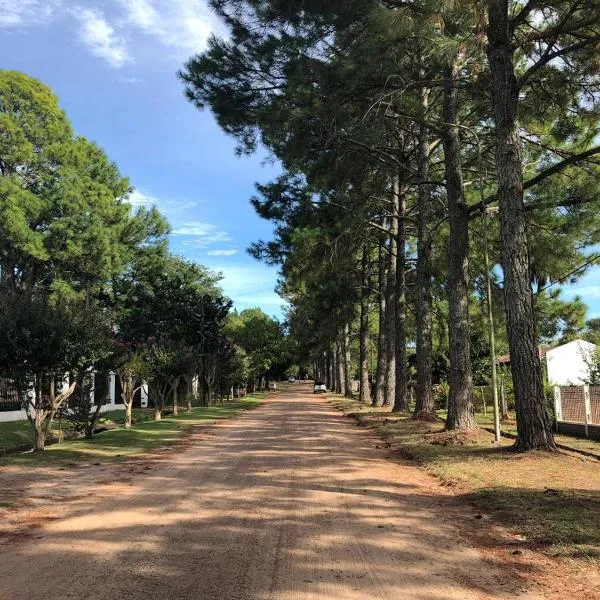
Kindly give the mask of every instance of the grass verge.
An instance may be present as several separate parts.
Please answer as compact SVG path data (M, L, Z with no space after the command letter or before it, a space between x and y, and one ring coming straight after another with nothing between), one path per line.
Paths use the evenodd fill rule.
M600 561L600 461L564 452L554 453L536 452L521 454L510 451L511 440L504 438L498 446L493 443L493 436L483 429L468 435L447 434L442 431L443 423L426 423L412 420L409 415L398 415L361 405L357 402L336 396L330 396L331 403L361 424L375 430L378 435L405 456L419 463L424 469L455 488L457 493L515 533L523 537L524 544L537 547L550 554ZM600 450L600 443L595 445L595 450ZM595 443L586 440L586 445Z
M123 460L137 454L149 451L178 441L185 432L191 428L208 424L209 421L226 419L234 416L240 412L254 407L261 403L265 395L254 395L242 399L213 406L193 408L191 412L182 411L178 417L168 416L157 422L145 419L148 411L138 411L145 414L138 415L138 423L130 429L119 427L97 434L92 440L76 439L48 446L43 453L25 453L13 455L0 460L0 464L33 464L40 465L76 461L83 459L92 460ZM106 413L105 424L112 424L122 422L125 411L114 411L114 413Z

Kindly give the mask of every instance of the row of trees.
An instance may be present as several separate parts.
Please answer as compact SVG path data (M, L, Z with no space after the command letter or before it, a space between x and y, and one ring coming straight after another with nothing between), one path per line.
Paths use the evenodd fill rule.
M518 431L517 450L555 449L545 397L538 348L541 333L546 339L573 333L586 310L579 298L566 303L553 285L578 278L599 257L586 252L598 239L598 121L600 10L592 0L454 2L357 0L324 3L301 0L212 0L211 5L229 29L228 38L213 38L205 52L190 59L181 73L189 99L200 108L211 107L221 127L237 138L241 154L265 147L284 167L278 180L259 186L253 202L259 214L275 223L275 241L253 245L255 256L282 267L281 291L291 302L290 328L299 346L314 359L318 372L348 391L352 329L358 325L361 401L407 410L409 364L413 347L416 376L416 418L433 414L432 382L446 355L449 388L447 430L475 428L472 403L474 349L489 354L491 341L486 334L488 285L498 349L510 352ZM376 374L370 394L368 373L369 329L378 331Z
M113 370L120 379L127 427L131 426L134 393L146 382L157 421L169 403L176 415L182 391L191 408L192 382L196 379L199 401L210 404L218 397L241 394L260 377L265 379L279 356L283 332L279 324L259 311L230 314L231 303L217 286L220 276L168 252L168 224L156 208L134 210L128 202L131 186L99 146L76 134L51 91L43 84L21 73L0 71L0 376L15 382L34 432L34 448L42 451L54 416L67 402L81 430L91 437L107 392L108 374ZM252 343L253 334L262 342L261 350ZM100 399L95 407L91 401L94 395Z

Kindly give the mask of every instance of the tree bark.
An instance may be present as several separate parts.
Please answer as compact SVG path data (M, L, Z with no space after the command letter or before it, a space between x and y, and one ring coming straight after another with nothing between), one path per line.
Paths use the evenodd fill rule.
M450 360L448 414L446 425L447 430L471 429L476 427L472 404L472 378L470 354L470 333L468 307L469 293L469 254L468 213L464 195L462 171L460 134L458 127L458 111L456 85L457 73L457 63L455 59L444 71L443 96L443 117L442 138L445 160L445 175L449 214L450 235L448 253L448 283Z
M341 341L336 341L336 353L338 358L337 363L337 380L338 388L337 393L342 395L346 394L345 380L344 369L344 362L345 362L343 349Z
M377 362L375 380L375 391L373 399L372 406L377 407L383 406L385 395L385 370L387 362L387 345L385 339L386 309L387 309L386 302L385 283L386 279L386 250L382 239L379 246L378 267L379 316L378 327Z
M370 278L369 274L370 266L370 249L366 243L362 250L362 262L361 266L362 280L360 311L359 354L360 383L359 384L359 401L366 404L371 402L369 376L369 350L368 346L369 338L369 306L370 288L369 290Z
M496 157L501 229L501 251L504 280L505 309L516 407L517 433L515 448L519 450L556 450L553 432L545 400L535 321L524 200L522 152L518 121L519 88L514 66L514 58L508 0L489 0L488 57L490 65L492 106L496 128Z
M406 199L402 185L401 179L399 175L395 186L397 218L396 250L397 254L395 288L395 389L393 412L408 412L407 376L406 351L406 272Z
M179 412L178 411L178 393L179 381L180 381L179 377L174 380L174 381L172 385L172 394L173 410L173 414L174 416L178 416Z
M417 260L416 270L417 290L416 365L417 372L416 393L414 417L419 418L434 414L434 405L432 393L432 354L433 350L432 339L432 242L431 225L433 214L431 187L428 183L429 179L429 132L427 126L421 125L419 129L418 150L418 170L419 186L418 193ZM429 89L422 89L422 106L424 115L428 107Z
M34 440L33 447L34 452L42 451L45 449L46 433L46 429L44 425L44 421L36 416L36 417L33 423Z
M352 384L351 359L350 340L350 328L347 322L344 327L342 344L343 348L343 357L344 389L344 395L347 397L353 397Z
M384 406L394 405L396 376L395 372L396 362L396 283L397 261L398 205L398 196L395 191L392 195L392 214L389 219L389 249L386 288L386 324L385 328L386 356L384 393Z
M132 424L132 402L125 402L124 400L125 406L125 420L124 427L127 429L131 428Z

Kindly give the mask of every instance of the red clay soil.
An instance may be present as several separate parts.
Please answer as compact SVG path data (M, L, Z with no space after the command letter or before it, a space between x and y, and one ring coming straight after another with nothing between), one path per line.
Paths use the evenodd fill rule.
M0 487L22 497L15 512L4 515L11 524L0 541L0 598L4 600L101 599L221 600L270 599L408 599L581 598L583 579L556 572L555 562L528 551L515 555L515 540L480 515L416 466L392 457L371 434L330 407L325 399L313 396L308 385L296 384L266 401L261 407L188 438L187 443L162 453L159 460L141 460L120 465L102 464L93 468L37 469L31 479L12 466L0 474Z

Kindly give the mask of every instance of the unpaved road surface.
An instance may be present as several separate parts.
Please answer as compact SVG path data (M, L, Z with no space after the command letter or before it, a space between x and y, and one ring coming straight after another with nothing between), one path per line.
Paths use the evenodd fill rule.
M93 496L29 535L0 547L0 598L9 600L96 599L108 600L247 599L406 599L539 598L544 596L470 544L461 533L456 507L434 480L410 464L388 459L389 452L370 435L327 405L326 399L312 396L308 385L298 384L268 399L261 407L213 428L212 433L178 450L108 495Z

